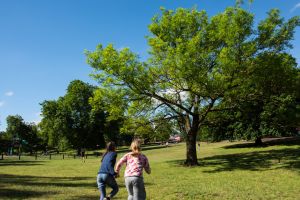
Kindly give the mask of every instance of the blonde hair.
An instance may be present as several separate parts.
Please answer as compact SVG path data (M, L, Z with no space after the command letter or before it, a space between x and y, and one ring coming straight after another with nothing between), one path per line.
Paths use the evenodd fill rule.
M136 139L132 141L130 148L132 151L132 155L136 156L136 155L140 154L141 150L141 141L137 139Z

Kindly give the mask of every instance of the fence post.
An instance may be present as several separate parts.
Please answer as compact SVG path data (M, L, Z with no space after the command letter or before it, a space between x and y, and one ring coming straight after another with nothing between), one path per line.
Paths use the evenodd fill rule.
M63 155L63 160L64 158L64 153Z
M74 160L75 158L75 153L74 155Z
M2 156L2 160L4 160L4 154L3 152L1 158Z
M37 160L37 152L35 155L35 160Z
M21 154L19 154L19 161L21 158Z
M51 154L49 154L49 158L51 161Z

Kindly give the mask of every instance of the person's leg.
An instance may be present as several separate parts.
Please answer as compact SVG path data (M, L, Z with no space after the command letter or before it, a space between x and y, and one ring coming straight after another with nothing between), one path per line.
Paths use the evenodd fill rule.
M107 178L107 174L98 174L97 178L97 182L98 188L100 192L100 200L103 200L106 196L106 185L105 183Z
M133 200L145 200L146 198L146 192L144 184L144 181L142 177L135 177L135 180L133 182L133 192L134 196Z
M106 181L107 185L111 187L112 188L112 192L111 190L109 197L113 197L114 196L118 193L119 189L118 185L115 179L112 175L109 175Z
M132 178L134 177L125 177L125 183L128 194L128 200L133 200L133 189Z

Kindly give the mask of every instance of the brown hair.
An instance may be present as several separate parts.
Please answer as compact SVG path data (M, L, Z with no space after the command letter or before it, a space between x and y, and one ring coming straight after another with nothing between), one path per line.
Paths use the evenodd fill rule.
M141 150L141 141L137 139L136 139L132 141L130 148L132 151L132 155L134 156L138 156L136 155L140 154Z
M105 156L108 152L115 152L116 148L115 142L111 141L112 142L108 142L106 146L106 151L103 155L101 161L102 161Z

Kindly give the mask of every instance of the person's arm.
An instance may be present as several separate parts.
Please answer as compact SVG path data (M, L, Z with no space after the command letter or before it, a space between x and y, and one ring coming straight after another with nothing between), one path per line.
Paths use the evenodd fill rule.
M116 166L116 170L115 170L118 175L123 164L127 162L127 154L123 156L118 162Z
M111 165L111 169L110 167L111 174L114 174L112 175L117 176L117 174L114 169L116 162L117 154L115 151L112 156Z
M151 170L149 162L146 156L144 156L144 168L146 172L146 173L150 174L151 172Z
M114 154L112 160L112 168L114 168L116 163L117 153L114 152Z

